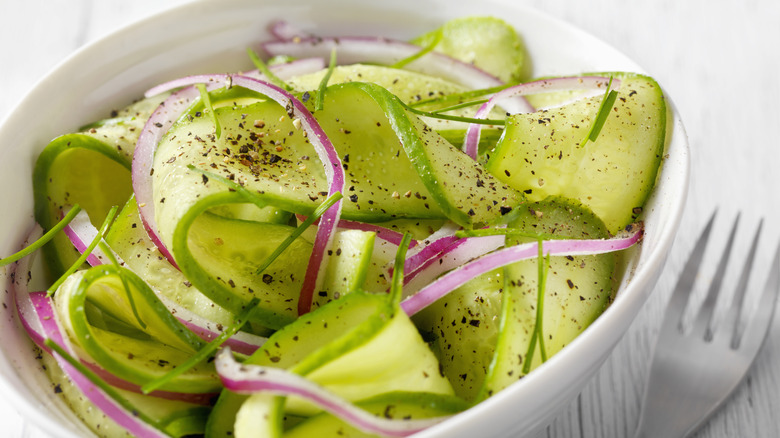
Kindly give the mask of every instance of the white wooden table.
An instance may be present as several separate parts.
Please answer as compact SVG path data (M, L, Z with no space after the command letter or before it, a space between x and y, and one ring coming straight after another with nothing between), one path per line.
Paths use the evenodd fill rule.
M700 228L716 206L724 223L730 221L738 209L743 211L742 222L746 229L755 227L759 217L767 217L766 244L761 250L756 285L763 284L769 257L780 233L774 222L780 214L780 113L777 109L780 98L780 57L777 46L780 41L780 3L773 0L705 0L628 2L623 0L593 0L586 2L559 0L518 0L573 23L620 49L638 62L659 81L672 98L685 122L692 150L692 181L688 204L676 243L652 297L606 364L581 395L560 414L544 435L550 437L629 437L636 425L650 354L672 286ZM122 25L185 1L162 2L155 0L112 1L76 0L0 0L0 120L8 114L18 100L50 69L78 47ZM747 378L724 407L696 435L701 438L750 437L780 437L780 321L778 317L766 345ZM0 422L3 426L3 436L45 436L22 419L0 395ZM744 253L748 235L739 234L735 258Z

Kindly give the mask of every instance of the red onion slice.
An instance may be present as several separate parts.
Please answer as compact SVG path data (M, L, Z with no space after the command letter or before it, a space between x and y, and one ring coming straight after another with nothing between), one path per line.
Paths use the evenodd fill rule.
M405 276L404 295L412 295L444 273L479 257L503 247L505 243L505 238L502 234L497 236L475 237L461 238L434 257L429 259Z
M348 37L310 37L279 41L270 41L262 44L263 49L271 56L286 55L298 58L311 57L328 57L333 48L337 50L339 64L350 64L363 62L390 65L418 53L421 47L403 41L379 37ZM494 87L504 84L499 79L472 65L460 61L438 52L431 52L406 65L405 69L438 77L475 89Z
M441 417L426 419L402 419L394 420L377 416L357 407L348 401L330 392L313 382L303 377L278 368L266 367L254 365L243 365L235 361L230 350L226 348L219 352L216 359L216 368L224 385L228 390L243 394L252 394L258 392L266 392L283 396L295 395L314 403L366 433L397 437L408 436L421 431L446 419L448 417Z
M311 37L312 35L305 32L286 21L282 20L277 20L270 25L269 28L270 33L278 40L292 40L298 38Z
M47 336L40 319L41 308L48 314L52 314L52 306L51 299L46 296L46 292L30 292L28 286L31 279L31 265L32 257L28 256L18 261L13 273L12 295L21 324L33 342L41 349L51 353L50 349L44 343ZM81 362L107 383L118 388L138 393L142 393L140 386L126 381L117 377L94 363L81 359ZM148 395L160 398L182 401L202 405L209 405L214 394L188 394L165 391L154 391ZM23 246L36 240L42 233L41 227L36 224Z
M343 192L345 180L342 164L337 152L324 131L302 102L286 91L271 84L251 78L242 76L233 76L233 84L255 91L265 95L278 103L286 109L290 118L300 120L301 126L323 164L328 186L328 196ZM306 313L310 310L314 292L322 281L321 271L325 268L324 255L331 243L338 224L342 208L342 202L340 199L320 217L320 222L304 279L298 303L298 314Z
M189 86L195 84L206 84L208 88L213 89L222 86L229 85L228 81L231 77L226 74L208 74L206 75L195 75L179 78L159 84L147 90L144 94L145 97L149 97L178 88ZM325 59L321 57L310 57L293 60L289 62L271 65L267 68L282 80L305 74L316 72L326 67ZM265 80L264 75L256 69L241 73L241 75L254 78L260 80ZM209 87L212 83L214 87Z
M155 151L160 140L180 116L200 95L199 91L190 85L202 83L207 84L207 90L212 90L230 84L231 76L224 74L190 76L169 81L149 89L144 95L148 97L178 88L185 87L173 93L154 111L145 125L137 141L132 163L132 181L134 193L139 206L142 223L153 242L174 267L178 269L173 256L163 244L154 218L153 203L153 191L151 175ZM326 65L322 58L307 58L269 67L276 75L283 79L320 70ZM252 77L263 77L257 70L246 73Z
M510 247L485 255L458 268L446 274L423 288L416 294L402 301L401 306L408 315L413 315L453 290L461 286L477 276L508 264L538 256L538 242L533 242ZM642 232L641 227L626 237L620 237L609 239L577 240L552 240L543 242L543 253L553 255L591 255L616 251L628 248L634 244L640 239Z
M408 281L408 276L423 265L429 260L434 258L443 252L448 247L459 240L454 233L462 228L451 222L447 222L445 225L425 239L414 251L410 251L404 263L405 283Z
M53 356L64 373L81 392L84 396L106 415L133 436L140 437L167 437L167 435L139 418L137 413L129 411L105 393L57 353L53 351ZM62 335L56 321L56 315L51 304L51 300L43 292L29 295L37 311L39 321L47 337L64 348L72 354L72 350Z
M398 246L403 238L403 233L401 233L379 225L343 219L339 220L338 228L341 229L356 230L376 233L377 237L387 242ZM412 239L409 245L410 249L414 247L419 243L417 240ZM297 219L302 222L306 219L306 216L300 215L296 215ZM317 225L319 224L319 219L312 224Z
M269 65L269 69L279 78L285 80L293 77L316 72L328 67L324 57L312 57L310 58L301 58L286 63ZM246 76L254 77L255 76L244 74ZM262 77L258 77L258 79L262 79Z
M596 76L575 77L546 79L517 85L503 90L495 94L481 106L474 117L478 119L485 119L492 109L503 100L514 97L551 91L606 88L611 78ZM463 146L464 152L472 158L476 160L482 124L471 123L467 129ZM618 89L621 82L617 79L612 82L612 89ZM509 113L520 113L525 111L511 112Z
M158 143L178 118L192 103L199 95L199 91L193 87L188 87L171 94L151 115L138 138L133 156L131 171L133 189L143 225L152 241L173 266L178 268L172 255L161 241L157 225L154 219L152 175L154 156Z
M90 243L94 240L98 233L98 229L92 224L86 211L81 210L67 226L63 230L71 242L78 251L83 254L87 249ZM107 263L107 258L100 247L98 246L88 255L86 260L90 266L95 266Z
M22 325L36 344L45 349L44 341L47 337L72 353L72 348L63 336L58 325L56 316L50 299L45 292L29 293L28 284L30 277L30 256L18 261L13 272L14 281L13 296ZM126 410L61 357L55 353L53 356L65 374L82 393L89 400L110 418L134 436L141 437L167 437L167 435L138 418L137 414ZM41 234L41 228L37 226L30 235L29 241L35 240L35 236Z
M288 92L272 84L251 77L240 75L229 76L224 74L223 82L242 87L263 94L276 102L286 109L289 117L300 121L301 125L324 166L325 173L328 184L328 197L338 192L344 192L344 173L340 159L335 149L325 133L303 103ZM330 245L341 213L342 203L340 199L320 217L320 222L301 291L298 304L299 314L309 312L314 291L322 280L320 273L324 268L324 253ZM219 75L204 75L185 78L171 82L168 86L176 87L206 82L215 85ZM170 125L166 126L158 121L154 121L163 125L155 127L168 129ZM154 114L147 125L153 122ZM160 138L154 141L155 148ZM151 194L151 183L147 190Z

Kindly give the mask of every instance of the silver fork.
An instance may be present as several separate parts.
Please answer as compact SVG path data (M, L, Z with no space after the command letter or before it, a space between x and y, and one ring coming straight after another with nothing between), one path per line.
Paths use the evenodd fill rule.
M739 214L734 223L710 287L689 333L684 333L682 327L682 315L689 299L715 218L713 213L684 268L668 305L656 346L644 395L643 406L635 438L663 437L667 438L684 437L696 430L726 399L744 377L766 338L772 321L780 284L780 246L776 251L769 275L755 313L742 328L740 317L749 275L755 256L761 230L759 225L737 284L732 303L718 329L712 329L712 318L739 220Z

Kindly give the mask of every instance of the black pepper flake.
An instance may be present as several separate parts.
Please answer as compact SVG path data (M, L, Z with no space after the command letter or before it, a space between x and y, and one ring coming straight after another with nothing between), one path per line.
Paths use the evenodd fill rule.
M358 198L357 194L353 194L348 198L353 202L357 202Z
M54 393L57 394L61 393L63 392L60 384L56 384L54 387Z
M572 280L571 279L567 279L566 281L569 288L572 289L574 288L574 284Z
M470 216L474 216L476 214L473 209L468 209L470 210L466 213Z
M268 160L270 164L273 164L283 159L282 158L282 157L278 155L272 153Z
M478 327L480 326L480 320L474 319L473 319L469 321L469 323L471 326Z
M262 281L267 284L269 284L273 282L273 276L272 276L269 274L263 274Z
M321 297L327 297L327 291L320 291L319 290L318 295Z
M482 180L478 179L476 185L478 187L484 187L484 182Z
M349 163L349 154L346 154L342 159L343 162L345 163Z
M500 210L501 215L505 215L512 211L512 207L506 206L502 206L501 205Z
M208 183L209 179L205 174L202 174L202 181L204 185Z

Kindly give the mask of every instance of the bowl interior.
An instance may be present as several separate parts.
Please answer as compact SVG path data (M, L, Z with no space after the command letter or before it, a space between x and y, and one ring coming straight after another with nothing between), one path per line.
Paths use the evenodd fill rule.
M511 2L496 0L482 2L434 0L422 8L418 0L397 0L393 2L365 2L357 0L275 2L247 0L232 0L217 2L194 2L131 25L78 51L40 81L0 127L0 182L6 189L0 195L3 204L16 206L0 216L0 229L10 230L0 235L0 255L17 249L33 220L31 174L36 157L53 137L73 130L139 98L146 89L162 81L189 74L234 71L251 66L245 55L245 47L268 38L267 22L282 18L318 35L379 35L408 38L434 28L448 19L468 15L494 15L510 22L522 33L533 58L535 75L571 74L584 71L605 70L643 71L633 61L604 43L560 21ZM629 255L627 274L614 304L577 340L533 374L479 406L421 434L425 436L483 436L486 423L495 433L528 432L541 425L570 398L577 394L613 348L646 299L665 258L680 219L688 181L688 149L681 121L674 115L667 153L656 189L645 212L646 232L643 244ZM45 431L62 436L84 436L85 430L52 392L14 313L9 293L5 293L0 329L5 333L0 356L0 383L19 409ZM7 268L0 273L8 291L10 284Z

